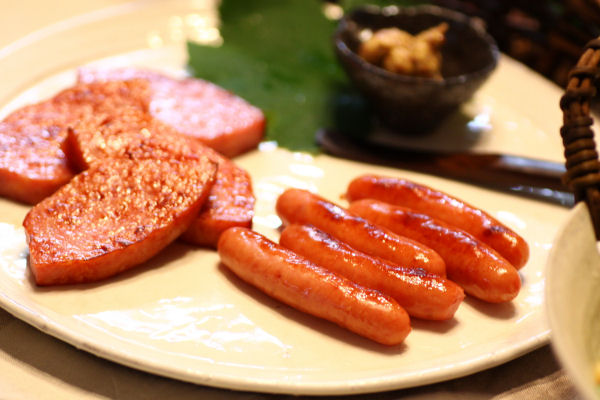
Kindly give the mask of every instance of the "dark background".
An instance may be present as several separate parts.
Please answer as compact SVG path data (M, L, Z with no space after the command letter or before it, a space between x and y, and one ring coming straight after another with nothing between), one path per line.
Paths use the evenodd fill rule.
M568 74L581 54L585 45L589 40L600 36L600 0L434 0L437 5L458 10L469 15L479 17L484 21L488 31L497 41L501 51L522 62L542 74L562 87L566 85Z

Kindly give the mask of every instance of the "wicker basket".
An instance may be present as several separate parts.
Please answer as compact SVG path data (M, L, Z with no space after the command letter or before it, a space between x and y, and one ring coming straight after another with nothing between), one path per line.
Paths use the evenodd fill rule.
M597 86L600 82L600 37L589 42L576 65L570 72L568 82L565 93L561 99L560 106L563 112L563 125L560 131L565 151L566 171L563 178L564 182L574 194L576 202L585 201L589 209L597 239L600 239L600 163L592 129L593 121L591 114L591 102L597 91Z
M574 67L581 54L581 48L590 40L600 35L600 0L434 0L435 3L448 8L453 8L480 19L485 23L488 31L496 40L502 52L520 61L563 87L567 84L569 71Z

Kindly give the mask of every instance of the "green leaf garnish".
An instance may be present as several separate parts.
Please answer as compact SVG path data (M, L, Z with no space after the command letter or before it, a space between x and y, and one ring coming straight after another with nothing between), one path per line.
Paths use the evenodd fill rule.
M368 132L371 119L366 103L350 84L334 54L332 37L338 21L326 19L323 10L323 2L311 0L222 0L220 7L222 45L216 48L188 42L189 68L194 76L211 81L233 92L263 110L267 118L266 140L276 141L278 145L294 151L317 152L318 148L314 138L317 130L323 128L339 129L350 134L359 135ZM354 7L359 1L350 1Z

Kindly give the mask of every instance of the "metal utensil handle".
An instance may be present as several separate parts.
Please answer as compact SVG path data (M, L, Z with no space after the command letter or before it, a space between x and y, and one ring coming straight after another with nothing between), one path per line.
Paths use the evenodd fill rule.
M592 128L594 122L591 116L590 104L597 91L597 86L600 82L600 37L589 42L575 67L571 70L566 90L560 101L560 106L563 113L563 125L560 131L564 146L566 172L563 177L564 182L574 194L576 202L585 201L589 209L597 239L600 239L600 165Z

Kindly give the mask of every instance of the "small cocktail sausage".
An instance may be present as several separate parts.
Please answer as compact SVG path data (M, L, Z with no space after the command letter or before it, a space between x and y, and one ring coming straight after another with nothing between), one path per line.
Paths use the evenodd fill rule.
M246 228L235 227L229 229L222 234L218 243L218 252L224 265L234 272L238 277L276 299L306 313L331 321L355 333L386 345L401 344L410 331L410 321L407 312L391 298L377 291L360 286L345 278L315 264L291 251L275 243L258 233Z
M281 232L280 244L317 264L343 276L363 286L378 290L391 296L413 317L431 320L447 320L452 318L464 297L463 289L455 283L435 275L427 274L423 269L409 269L389 263L356 250L351 247L314 227L306 225L290 225Z
M497 251L518 270L525 265L529 257L529 248L526 242L521 236L482 210L450 195L426 186L407 180L396 178L371 175L364 175L353 180L348 186L346 196L349 201L370 198L409 208L429 215L468 232Z
M461 285L467 293L485 301L496 303L509 301L518 295L521 285L520 277L516 269L494 250L468 233L427 215L415 212L405 208L370 199L365 199L351 203L350 210L376 224L382 225L399 234L406 236L423 243L432 248L442 256L446 263L446 269L448 278Z
M398 235L385 228L373 224L309 191L293 188L287 190L278 197L276 208L278 214L285 224L291 224L312 225L346 243L358 250L408 268L422 268L428 272L442 277L446 274L444 261L436 252L422 244L410 239Z

